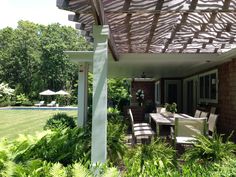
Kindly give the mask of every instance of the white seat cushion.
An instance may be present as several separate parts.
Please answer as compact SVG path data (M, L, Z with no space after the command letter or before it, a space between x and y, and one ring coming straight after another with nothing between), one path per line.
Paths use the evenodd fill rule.
M176 137L176 143L185 144L193 144L194 143L196 139L193 137Z
M136 123L132 126L135 127L148 126L150 126L150 124L148 123Z
M155 134L155 132L151 130L141 130L139 131L134 131L134 136L151 136Z
M140 127L134 127L134 131L138 131L147 130L152 130L150 126L142 126Z

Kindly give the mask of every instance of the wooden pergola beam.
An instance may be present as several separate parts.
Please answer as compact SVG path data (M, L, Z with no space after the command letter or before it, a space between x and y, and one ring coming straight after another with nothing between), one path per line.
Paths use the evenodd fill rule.
M189 38L187 42L187 43L184 44L182 49L180 49L179 53L182 53L187 47L187 45L192 43L193 38Z
M188 13L184 13L182 16L181 23L176 26L171 34L171 35L170 39L168 39L164 46L163 51L162 49L162 53L165 53L167 49L169 44L171 43L174 38L176 34L180 29L182 24L184 24L186 22L188 15Z
M130 33L131 29L131 26L130 21L132 14L127 14L126 18L125 19L126 28L127 34L128 48L128 52L130 53L132 51L131 46L131 31Z
M172 41L175 36L176 32L180 30L182 24L185 24L188 17L188 13L185 12L182 16L182 17L181 21L179 25L177 24L178 25L175 30L171 35L171 39L167 41L167 43L165 45L163 51L162 49L162 53L165 53L166 49L167 51L168 46ZM191 4L189 8L190 11L194 11L196 8L198 0L192 0ZM184 46L183 47L183 48L178 51L182 53L182 51L186 48L188 43ZM190 40L187 41L191 43L191 38Z
M68 19L69 21L78 22L79 20L80 14L78 13L74 14L70 14L68 15Z
M131 29L131 25L130 22L132 15L133 14L127 14L124 22L126 27L127 34L128 48L128 49L129 54L132 50L131 45L131 31L130 33ZM132 0L125 0L125 2L123 6L123 9L124 11L129 10L130 5L131 1Z
M151 26L151 27L148 39L147 46L145 52L145 53L149 53L148 52L150 48L151 42L153 38L155 31L158 21L160 14L161 13L156 13L154 16ZM164 0L159 0L158 2L157 0L156 9L157 10L161 10L164 2Z
M154 14L158 13L162 14L173 13L211 13L213 11L221 12L222 13L235 13L236 11L236 9L223 10L219 9L205 9L203 10L141 10L143 11L137 10L126 10L128 11L120 10L116 10L114 11L110 10L106 10L105 13L108 14L120 14L124 13L135 14L135 13L140 14Z
M69 0L57 0L56 2L56 6L60 9L67 9L69 5Z
M179 52L179 53L191 51L195 46L195 43L198 49L198 44L201 44L203 50L197 49L197 52L205 52L209 47L215 49L214 52L219 52L220 49L230 48L230 44L236 43L234 36L236 36L236 30L235 26L236 20L235 16L236 12L236 4L231 0L223 0L218 4L210 4L200 0L182 1L179 3L172 1L159 0L157 1L140 1L134 2L130 0L119 1L101 0L57 0L57 6L60 8L76 12L76 16L70 16L69 19L73 21L82 22L82 24L76 27L83 30L87 38L91 38L89 31L91 30L91 24L104 25L108 24L108 18L109 20L110 30L112 34L108 42L110 50L115 60L119 57L117 49L122 53L143 52L147 53L156 49L153 48L160 48L155 52ZM138 29L133 29L133 22L135 22L134 26ZM204 5L204 9L200 7ZM165 42L163 46L163 41Z
M85 29L85 24L83 23L76 23L75 26L76 29L83 30Z
M229 10L229 7L231 0L225 0L224 3L223 8L222 6L222 10L227 11Z
M93 10L94 14L94 18L96 18L95 22L96 22L97 25L107 25L108 23L105 15L104 10L103 4L101 0L89 0ZM113 57L115 61L119 61L119 56L115 43L114 39L112 35L109 35L109 41L108 39L109 48ZM109 26L109 31L111 31L110 27Z

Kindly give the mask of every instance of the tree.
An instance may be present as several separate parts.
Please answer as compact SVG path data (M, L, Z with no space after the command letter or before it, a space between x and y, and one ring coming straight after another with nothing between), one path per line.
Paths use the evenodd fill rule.
M17 29L13 30L9 28L3 29L1 37L6 44L4 48L2 48L3 56L1 65L3 70L1 77L3 81L8 81L9 85L17 88L21 88L20 91L21 92L28 94L32 91L32 86L38 71L38 68L40 60L40 54L38 34L39 25L26 21L19 21Z
M72 93L74 89L77 89L76 84L78 80L78 66L68 61L65 54L62 52L65 50L90 50L93 48L87 44L84 38L78 36L77 31L70 27L61 26L58 24L47 25L43 31L41 35L42 57L42 64L40 70L41 75L45 88L57 90L62 89L70 90Z
M73 93L78 79L78 67L74 64L68 61L66 56L62 51L69 50L91 50L92 48L85 40L83 37L79 36L77 31L70 27L62 26L59 24L53 24L46 26L36 24L26 21L19 21L16 29L6 28L0 30L0 82L6 81L12 88L15 88L17 94L24 93L32 99L37 99L38 93L45 89L50 89L54 90L65 89Z
M123 105L128 103L130 95L128 91L129 89L129 85L125 79L109 79L108 82L108 100L113 103L111 104L115 107L118 107L121 111Z

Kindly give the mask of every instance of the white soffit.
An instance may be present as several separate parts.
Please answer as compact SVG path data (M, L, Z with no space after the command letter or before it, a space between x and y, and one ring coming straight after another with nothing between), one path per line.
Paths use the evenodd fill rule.
M136 54L132 53L124 54L120 56L120 61L116 62L112 59L109 60L109 76L112 77L132 77L132 78L141 76L144 71L146 77L153 77L157 79L165 77L186 77L191 75L195 73L210 69L220 64L230 60L235 54L235 50L220 55L218 54L154 54L140 53Z
M130 78L140 78L144 71L145 77L158 79L165 77L186 77L194 74L200 72L210 69L225 62L229 61L236 56L236 48L230 51L223 54L160 54L138 53L129 53L121 55L119 61L114 61L111 54L109 52L108 73L109 77L121 78L125 77ZM85 52L71 51L65 51L66 54L68 54L71 61L76 63L83 62L90 62L90 71L92 67L92 58L93 52L88 52L88 56L83 54Z

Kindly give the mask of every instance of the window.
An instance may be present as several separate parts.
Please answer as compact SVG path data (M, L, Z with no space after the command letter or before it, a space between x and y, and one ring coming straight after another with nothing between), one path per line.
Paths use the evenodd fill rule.
M157 81L155 84L155 101L156 105L160 105L161 103L161 92L160 85L160 81Z
M218 75L217 70L215 70L199 75L199 92L200 102L208 102L217 103L218 99L217 90L218 92L217 80L218 82Z

